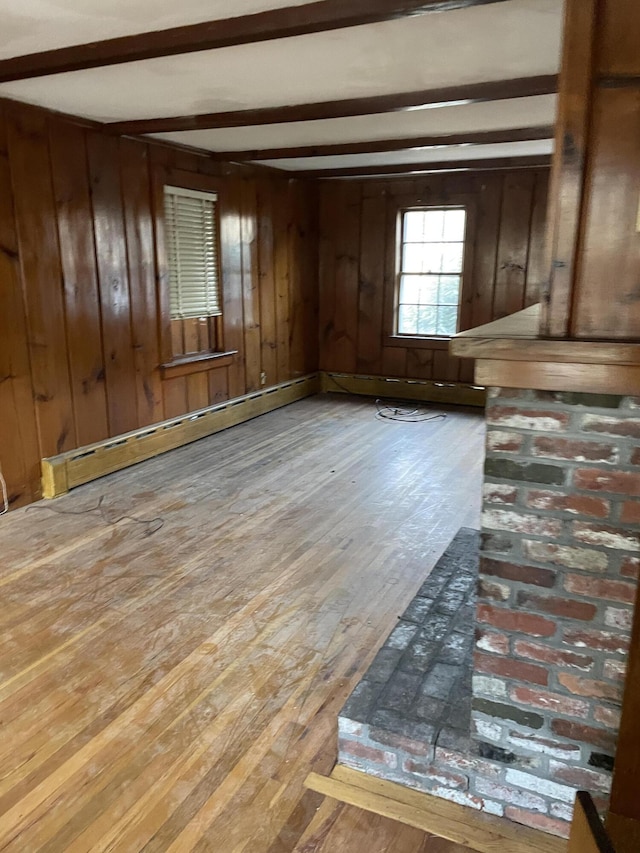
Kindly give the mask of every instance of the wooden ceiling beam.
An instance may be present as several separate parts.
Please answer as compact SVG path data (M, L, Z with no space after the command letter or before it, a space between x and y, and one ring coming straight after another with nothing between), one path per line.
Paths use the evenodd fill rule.
M0 83L70 72L160 57L228 47L358 26L425 14L502 2L506 0L348 0L318 0L302 5L268 10L257 13L99 41L0 60Z
M109 123L108 127L120 134L142 134L250 126L331 119L402 111L436 105L447 105L459 103L473 103L552 94L557 93L558 75L539 76L453 86L434 89L305 104L257 108L197 115L122 121Z
M383 165L360 167L298 171L280 170L297 178L315 178L382 177L388 176L422 174L437 172L468 170L480 171L489 170L550 167L551 163L551 155L533 155L531 156L495 158L435 162Z
M472 131L454 134L374 140L370 141L261 149L211 152L214 159L229 161L253 161L324 156L333 156L387 152L419 148L447 146L493 144L550 139L554 139L554 127L550 125L542 126L491 131Z

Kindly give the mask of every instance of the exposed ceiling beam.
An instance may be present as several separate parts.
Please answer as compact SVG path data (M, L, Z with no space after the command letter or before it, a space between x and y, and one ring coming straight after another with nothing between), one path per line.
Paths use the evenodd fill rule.
M109 123L108 127L118 133L127 134L139 134L250 126L319 120L404 111L438 104L473 103L552 94L557 93L558 81L557 74L445 87L436 89L304 104L250 109L186 116L144 119Z
M398 138L344 143L232 151L217 151L212 153L213 158L228 161L232 160L253 161L324 156L332 156L386 152L418 148L465 145L494 144L547 139L554 139L554 129L552 125L492 131L472 131L456 134Z
M549 167L551 163L551 155L533 155L531 156L461 160L454 161L428 162L371 166L300 171L279 170L294 177L315 178L374 177L382 177L390 175L404 175L437 172L468 170L488 170Z
M233 46L382 22L412 16L501 2L506 0L348 0L319 0L303 5L269 10L257 13L99 41L0 60L0 83L160 57Z

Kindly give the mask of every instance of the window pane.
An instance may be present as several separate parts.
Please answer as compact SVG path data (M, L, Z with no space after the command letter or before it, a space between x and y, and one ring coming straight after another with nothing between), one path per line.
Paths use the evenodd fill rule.
M423 211L407 211L404 215L404 229L403 242L423 242L425 234L425 215Z
M444 223L444 210L428 210L424 212L425 220L425 240L429 242L438 242L443 239Z
M438 308L437 329L437 334L442 335L451 336L455 334L457 330L457 319L458 307L457 306L441 306Z
M436 306L425 306L419 308L418 321L418 335L433 335L437 333L436 330L437 325L438 309Z
M445 212L444 219L444 241L457 241L462 242L464 238L466 215L466 211L461 209L456 210L449 210Z
M456 276L440 276L440 282L439 293L437 301L443 305L457 305L459 301L460 283L460 277Z
M398 330L399 334L406 334L413 335L417 334L418 326L418 306L414 305L399 305Z
M438 303L438 276L403 275L401 278L400 295L399 303L432 304Z
M443 252L442 271L451 273L462 272L463 258L463 244L461 243L443 244Z
M402 271L410 273L420 273L426 271L424 266L425 262L422 244L409 244L404 245L402 264Z
M409 273L439 273L442 269L443 248L446 248L445 244L405 244L403 251L403 255L402 272Z

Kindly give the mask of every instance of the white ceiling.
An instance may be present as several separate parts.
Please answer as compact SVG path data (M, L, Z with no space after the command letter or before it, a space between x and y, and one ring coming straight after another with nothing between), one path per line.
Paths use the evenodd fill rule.
M365 97L557 73L559 64L563 0L511 0L502 2L328 32L123 64L0 84L0 95L99 121L122 121ZM112 37L305 3L293 0L184 0L179 4L165 0L23 0L17 12L15 0L0 0L0 58ZM555 98L548 96L518 100L464 105L313 122L161 134L162 138L211 150L235 150L373 140L407 136L535 126L553 123ZM319 168L418 161L415 151L361 156L366 159L331 158L278 161L273 165L289 169ZM453 158L476 158L482 156L477 147L459 147L446 152ZM514 156L501 146L494 146L489 156ZM440 148L435 159L445 159Z
M355 142L432 135L442 135L472 131L502 130L520 127L537 127L554 124L558 97L550 95L490 102L449 106L433 109L399 111L382 115L372 115L317 121L154 134L158 138L215 151L230 151Z
M182 0L178 3L173 0L62 0L22 0L19 4L14 0L0 0L1 43L0 58L21 55L100 40L254 13L276 8L303 5L310 0Z
M553 147L552 139L535 141L467 146L442 146L417 149L408 149L392 152L285 159L270 161L263 161L263 165L270 165L289 170L311 170L391 165L406 163L426 163L455 161L462 159L486 159L508 157L519 157L551 154Z

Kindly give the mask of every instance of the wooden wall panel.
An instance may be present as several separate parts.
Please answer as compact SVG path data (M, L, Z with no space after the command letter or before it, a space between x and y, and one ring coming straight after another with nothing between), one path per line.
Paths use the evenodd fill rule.
M393 312L393 288L396 261L395 230L398 209L407 204L448 204L465 198L469 206L468 252L460 317L460 330L487 323L532 303L541 288L544 265L546 208L549 174L547 169L487 173L436 175L371 182L361 181L322 182L320 189L320 364L326 370L397 377L472 382L473 363L450 357L444 341L394 340L388 333Z
M319 365L319 342L318 331L319 297L318 275L319 265L319 191L317 182L307 181L297 183L297 191L302 204L303 240L299 247L302 257L301 265L303 271L302 290L303 294L304 344L304 356L303 373L307 374L316 371Z
M261 349L261 363L266 385L274 384L277 380L276 300L275 291L273 218L273 179L262 178L257 181L258 223L257 227L260 303Z
M38 498L41 458L216 403L312 371L318 368L317 323L318 319L317 192L311 183L214 161L205 156L169 146L124 139L62 119L43 110L0 100L0 453L0 468L8 482L13 507ZM230 363L163 378L161 366L172 359L163 228L162 187L169 173L186 175L196 183L214 178L220 194L224 349L238 351ZM204 330L196 320L180 330L188 349L201 348Z
M26 320L20 283L19 250L15 225L4 112L0 104L0 471L7 482L10 507L22 506L38 498L40 493L40 481L38 440L27 339Z
M148 149L146 145L129 140L121 140L119 151L122 181L128 274L130 287L132 339L135 371L138 426L143 426L157 422L164 418L161 381L157 369L160 359L158 340L158 301L156 297L156 275L151 190Z
M640 41L640 11L637 0L616 0L607 4L606 11L600 21L600 42L597 59L598 70L602 73L608 75L640 75L640 52L638 48Z
M241 225L243 316L245 368L245 391L253 391L261 387L261 345L260 322L260 281L258 273L257 216L257 195L255 182L245 178L241 183Z
M242 193L241 182L228 180L225 184L219 203L220 217L220 235L223 251L221 260L223 287L224 346L226 350L234 350L237 354L228 374L230 398L243 394L245 389L244 345L243 260L242 237Z
M289 345L290 323L290 310L289 289L290 285L289 250L290 201L288 186L282 182L275 182L274 187L274 258L275 296L277 381L282 382L290 373L290 356Z
M384 294L385 242L379 239L380 233L384 231L387 214L387 196L386 191L374 188L370 194L366 186L363 194L362 205L360 247L358 319L357 373L379 375L382 369L382 342L380 331L383 320Z
M78 169L78 164L86 164L87 156L84 130L66 122L53 121L49 127L52 173L62 268L66 322L66 338L73 393L73 407L78 445L83 445L99 441L109 436L105 374L91 198L87 169Z
M530 227L534 195L535 172L523 172L505 177L498 252L499 264L495 281L494 294L493 317L498 318L507 316L521 310L524 306L526 278L530 237Z
M135 371L131 321L131 302L127 261L119 158L119 139L92 131L88 136L89 171L92 197L105 364L110 435L117 435L134 429L138 424Z
M48 140L47 117L34 110L19 110L12 107L7 109L8 125L8 148L14 198L15 219L18 234L23 290L26 308L28 337L33 391L38 427L39 442L43 457L76 447L77 443L69 367L61 261L56 224L56 211L53 193Z
M352 373L356 371L357 359L360 247L361 227L361 201L362 183L346 181L341 183L338 195L338 205L334 213L336 220L336 247L335 312L333 319L333 332L329 341L329 345L344 371Z
M598 88L593 99L592 141L586 180L582 251L576 262L576 279L571 333L576 338L637 339L640 328L640 293L638 287L638 270L640 266L640 234L638 230L640 187L640 86L617 89Z

